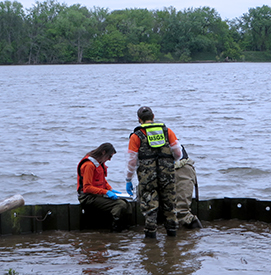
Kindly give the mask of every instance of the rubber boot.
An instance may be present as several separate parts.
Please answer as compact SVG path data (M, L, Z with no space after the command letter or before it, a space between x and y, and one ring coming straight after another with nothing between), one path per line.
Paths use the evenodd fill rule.
M113 218L113 220L111 228L111 232L115 232L120 233L122 230L123 229L122 226L121 222L119 218Z
M156 231L154 231L144 230L145 234L145 238L156 238Z
M168 229L167 232L167 236L174 237L176 237L177 233L177 230L173 229Z

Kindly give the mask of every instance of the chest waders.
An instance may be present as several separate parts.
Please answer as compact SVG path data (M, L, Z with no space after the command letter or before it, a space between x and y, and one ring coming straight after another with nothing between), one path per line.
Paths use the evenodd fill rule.
M140 208L145 218L145 230L150 231L156 231L157 227L157 216L159 208L161 209L166 219L165 226L167 230L175 230L177 225L176 213L176 190L174 178L174 160L171 151L168 139L168 131L164 124L156 124L155 123L148 125L140 125L143 127L136 128L134 133L140 138L141 144L138 153L139 166L137 170L139 185ZM146 136L140 129L142 128L146 129Z
M142 124L141 127L135 129L135 134L139 137L141 141L141 145L139 149L138 156L139 162L146 165L151 161L155 160L156 166L156 172L158 176L160 174L159 167L160 166L159 159L164 159L163 163L167 166L173 164L173 157L170 148L168 138L168 131L163 123L153 123L149 124ZM146 130L146 135L139 129L142 128Z

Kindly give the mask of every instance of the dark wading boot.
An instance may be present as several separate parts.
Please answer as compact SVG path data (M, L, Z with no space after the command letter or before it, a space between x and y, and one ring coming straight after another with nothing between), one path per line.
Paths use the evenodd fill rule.
M177 233L177 230L173 229L168 229L167 232L167 236L174 237L176 237Z
M154 231L144 230L145 234L145 237L148 238L156 238L156 231Z
M123 229L123 227L119 218L114 218L111 226L111 232L115 232L120 233Z

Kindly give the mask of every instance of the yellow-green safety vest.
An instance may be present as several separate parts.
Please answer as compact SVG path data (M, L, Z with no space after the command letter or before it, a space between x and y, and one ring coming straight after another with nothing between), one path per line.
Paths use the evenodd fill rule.
M148 124L143 124L140 126L146 130L146 131L148 142L151 147L155 148L164 146L166 144L166 140L163 129L164 123L146 123Z

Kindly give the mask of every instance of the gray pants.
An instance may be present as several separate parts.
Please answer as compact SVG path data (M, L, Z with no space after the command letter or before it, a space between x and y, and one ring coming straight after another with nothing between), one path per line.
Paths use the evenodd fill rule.
M187 225L191 223L194 219L195 215L194 216L191 212L191 208L192 198L194 186L197 182L197 179L195 169L193 165L194 161L188 158L188 160L183 163L184 165L180 167L175 169L175 181L176 185L177 205L177 216L178 220L181 225Z

